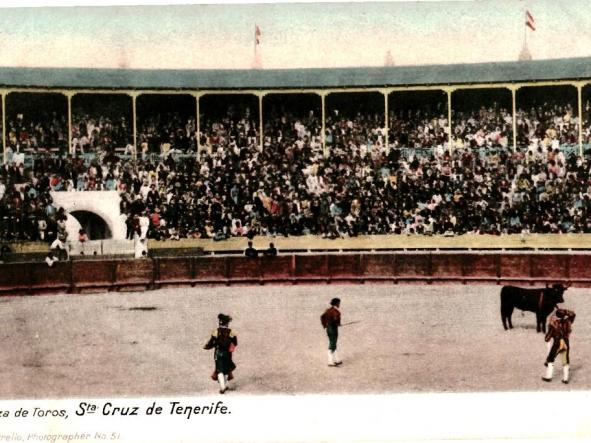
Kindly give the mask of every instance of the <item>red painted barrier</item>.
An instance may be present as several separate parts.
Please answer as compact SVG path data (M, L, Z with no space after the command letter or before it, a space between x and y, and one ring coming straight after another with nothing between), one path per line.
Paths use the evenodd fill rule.
M28 290L29 286L31 268L24 264L20 263L11 263L7 264L2 264L0 268L0 289L4 292L8 293L14 291Z
M294 276L303 280L329 280L328 267L328 260L326 255L295 255L295 269Z
M225 260L228 274L227 275L230 282L237 282L252 283L261 281L262 276L261 267L261 263L259 258L250 258L241 256L239 257L227 257Z
M116 280L115 269L116 263L112 261L93 260L75 261L71 262L72 281L73 289L80 290L88 288L100 288L107 290L113 286Z
M565 258L568 264L568 280L574 283L580 282L587 281L591 279L591 255L573 254L575 255L569 255L567 261L566 258L568 257L561 256Z
M349 254L344 254L340 255L328 255L328 274L332 280L353 280L358 279L361 273L360 270L360 256L356 254L355 255Z
M26 265L30 269L29 286L32 290L44 290L48 289L57 290L68 290L71 286L71 263L67 262L56 262L50 267L45 263L34 263Z
M193 260L189 257L182 257L176 258L159 259L155 260L156 271L155 272L155 283L160 284L177 284L190 283L194 280L193 271Z
M264 281L288 281L292 280L294 276L295 260L295 256L277 256L275 257L264 257L260 258L260 262L261 276Z
M115 284L117 287L126 289L128 288L132 289L149 288L154 282L154 265L152 259L140 259L138 260L120 260L116 262L115 275Z
M460 254L444 254L440 255L436 254L431 254L431 266L430 275L452 280L463 276L464 271L463 270L465 261L465 256Z
M527 278L531 277L531 254L520 255L500 255L500 261L499 274L501 278Z
M194 282L199 283L217 283L226 282L228 278L227 276L226 261L224 257L198 257L194 258Z
M394 279L396 274L396 266L397 256L393 254L365 254L360 256L360 273L362 277L368 278L372 278L376 280L385 280Z
M476 279L494 279L500 276L500 256L496 254L463 254L462 256L464 277L469 280Z
M568 255L530 255L531 277L534 278L550 279L554 278L558 280L564 279L567 275Z
M406 279L418 279L422 277L431 277L431 265L430 254L424 253L419 254L399 254L396 258L396 276Z
M178 257L134 260L88 260L56 263L50 268L44 263L13 263L0 265L0 292L5 294L40 292L55 290L77 292L87 289L100 290L149 288L169 284L230 284L237 283L260 284L276 282L346 281L359 282L370 281L401 282L455 282L462 283L483 282L497 284L521 284L525 285L561 282L591 287L591 254L545 254L523 253L516 254L459 252L455 253L419 252L414 253L370 254L325 254L283 255L276 257L260 257L252 259L241 256Z

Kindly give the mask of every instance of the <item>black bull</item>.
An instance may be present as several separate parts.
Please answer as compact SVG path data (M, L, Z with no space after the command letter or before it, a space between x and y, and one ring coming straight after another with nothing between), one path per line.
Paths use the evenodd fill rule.
M546 320L549 314L553 311L557 304L564 302L563 295L567 288L560 284L552 285L554 286L538 289L526 289L513 286L504 286L501 291L501 315L504 329L513 328L511 318L514 308L524 311L530 311L536 313L536 326L537 332L541 331L546 332Z

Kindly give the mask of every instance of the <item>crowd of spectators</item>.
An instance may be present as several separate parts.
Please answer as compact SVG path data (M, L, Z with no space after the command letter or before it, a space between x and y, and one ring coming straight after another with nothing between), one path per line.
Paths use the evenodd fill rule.
M156 153L163 156L176 153L184 153L188 154L197 152L196 127L196 121L194 117L183 117L177 112L167 112L140 119L138 123L138 140L139 154L144 161L149 153Z
M452 136L454 140L454 148L469 148L477 150L488 149L506 149L513 146L513 118L511 112L496 103L488 107L484 106L475 111L452 112Z
M568 156L551 144L540 143L533 149L513 150L500 140L507 137L507 111L483 108L478 113L458 115L454 122L454 135L465 143L439 152L406 154L396 147L385 149L383 137L383 121L374 115L343 119L335 113L327 119L327 142L330 134L329 155L322 154L319 121L313 113L268 121L269 136L262 150L258 143L258 129L250 115L208 123L204 138L207 147L199 157L162 156L157 159L124 160L115 156L94 159L89 165L81 158L38 156L32 168L7 162L0 171L0 231L2 240L41 240L51 242L63 232L64 212L54 205L49 191L113 190L121 195L120 213L126 219L128 239L137 236L157 239L208 238L219 240L234 236L301 235L312 234L330 238L376 234L439 235L591 232L591 190L590 163L574 155ZM398 143L414 141L422 146L444 143L445 126L437 115L414 114L410 124L402 125L403 116L390 118L404 134L392 131ZM117 132L104 120L88 119L81 133L100 135ZM570 108L556 109L560 118L540 120L533 131L547 133L550 120L559 133L572 130L556 124ZM177 124L163 131L189 137L193 131L192 123L177 120ZM488 149L483 154L476 151L481 131ZM521 113L522 120L533 114ZM118 131L125 133L124 121Z
M322 149L322 124L321 117L317 111L311 110L297 114L292 112L278 112L275 108L265 120L264 135L265 133L264 147L267 148L281 144L297 144L300 148L305 144L309 144L314 151L318 151Z
M2 166L0 173L0 239L10 241L26 240L31 241L44 241L52 244L57 238L62 242L67 241L66 220L66 215L63 209L56 207L50 194L52 183L55 179L56 174L44 173L34 174L30 172L26 172L22 165L9 164L7 163Z
M238 109L230 107L225 115L214 118L207 118L202 122L200 140L201 147L209 152L241 149L245 147L250 148L255 146L260 147L258 115L255 115L255 111L247 106Z
M562 103L544 102L544 103L525 109L518 109L516 118L517 126L517 144L520 146L528 146L530 150L536 151L538 148L554 150L566 145L577 145L579 141L579 124L580 120L574 108L572 103Z
M24 113L19 113L8 119L6 131L6 139L9 156L22 153L36 153L49 151L53 151L63 153L67 151L68 143L68 130L67 117L57 112L46 112L40 111L34 116Z
M367 112L366 113L358 112L353 115L348 115L341 113L337 108L327 114L325 125L325 136L326 144L331 153L351 155L364 157L366 152L373 153L373 155L380 155L386 151L385 130L384 114L377 112L373 113Z
M427 106L404 110L391 111L389 117L389 144L391 148L434 149L441 151L447 146L448 138L448 126L447 111L441 102L432 107Z
M102 156L115 153L119 151L125 154L131 154L133 143L133 130L131 122L124 116L113 117L101 115L92 115L84 113L74 113L72 117L72 138L73 150L78 154L96 153Z

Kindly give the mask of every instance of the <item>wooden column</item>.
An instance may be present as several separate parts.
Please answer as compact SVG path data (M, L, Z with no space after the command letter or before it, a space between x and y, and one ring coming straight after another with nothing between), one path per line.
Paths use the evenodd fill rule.
M448 152L451 154L453 150L453 140L452 133L453 135L452 122L452 93L455 89L446 89L448 105Z
M68 136L67 140L68 146L68 152L75 158L75 148L73 145L73 137L72 114L72 98L74 94L73 92L66 92L65 94L67 98L68 126Z
M512 117L513 139L513 151L516 152L517 148L517 129L516 106L516 93L519 88L517 87L513 87L511 88L512 98Z
M263 97L267 94L263 93L259 93L258 95L259 101L259 141L260 145L259 149L261 153L262 152L264 148L264 134L263 113Z
M201 152L200 131L200 94L194 92L193 96L195 97L196 103L196 118L195 125L196 147L196 153L198 159L199 157Z
M3 153L3 162L6 163L7 161L7 155L6 132L6 99L7 91L2 91L2 131Z
M136 101L138 94L135 92L129 93L132 99L132 120L133 142L133 148L132 159L137 161L137 118Z
M582 84L580 83L576 85L577 89L578 99L578 122L579 120L578 128L579 150L579 156L583 158L583 132L582 128L583 124L582 105Z
M321 136L323 153L324 157L326 158L328 154L328 148L326 142L326 100L327 92L320 92L321 100L321 108L322 124L321 128L322 132Z
M386 90L382 90L382 93L384 96L385 113L384 111L385 119L385 125L384 123L385 132L384 143L385 141L386 152L389 153L389 105L388 101L389 93L390 91Z

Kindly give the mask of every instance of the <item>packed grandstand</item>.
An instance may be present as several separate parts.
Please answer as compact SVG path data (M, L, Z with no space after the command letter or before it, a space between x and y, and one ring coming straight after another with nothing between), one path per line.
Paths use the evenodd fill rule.
M385 96L377 92L332 93L324 98L313 94L270 94L261 103L256 95L218 93L201 97L197 119L195 97L188 95L140 95L137 100L137 117L134 123L130 96L123 94L81 94L73 96L70 126L66 96L52 93L17 92L5 96L5 161L0 173L0 236L3 241L52 241L64 228L65 214L53 204L50 192L117 191L121 196L120 211L126 218L128 239L139 231L141 219L149 219L148 237L154 239L207 238L219 240L235 236L298 235L311 234L329 238L378 234L439 235L549 233L591 233L591 200L590 159L585 150L590 138L591 91L584 88L581 120L576 87L562 85L521 88L514 109L509 88L455 90L452 105L448 107L448 95L441 91L406 91Z

